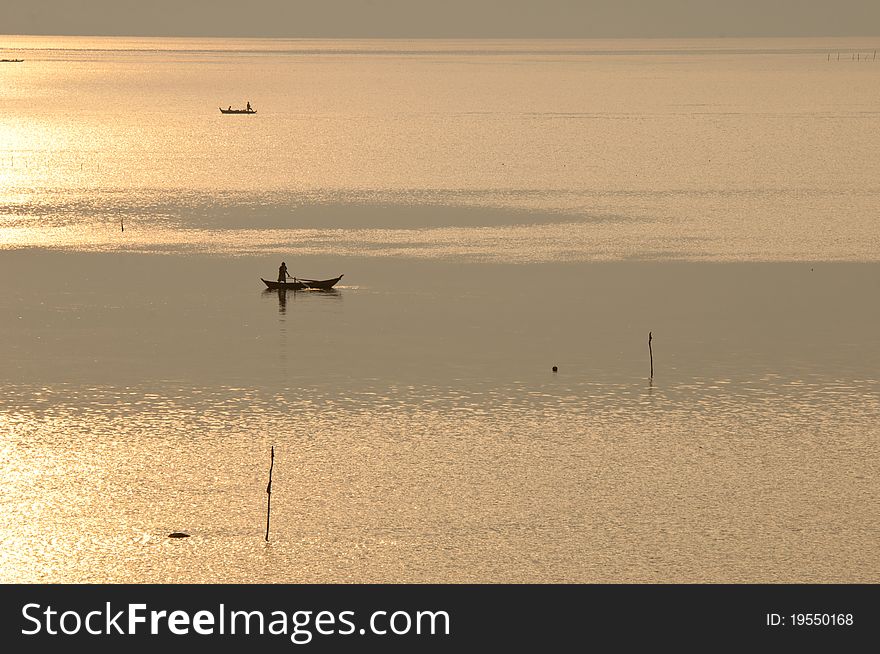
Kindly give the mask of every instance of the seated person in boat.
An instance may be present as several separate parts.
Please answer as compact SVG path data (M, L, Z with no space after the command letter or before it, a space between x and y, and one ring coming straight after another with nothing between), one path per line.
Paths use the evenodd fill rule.
M289 276L287 270L286 263L282 262L281 266L279 267L278 282L284 283Z

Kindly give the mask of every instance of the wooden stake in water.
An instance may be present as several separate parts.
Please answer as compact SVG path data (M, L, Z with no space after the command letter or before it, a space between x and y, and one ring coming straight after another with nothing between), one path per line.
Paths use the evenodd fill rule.
M650 363L650 378L653 379L653 363L652 344L651 346L652 338L652 332L649 332L649 336L648 343L649 347Z
M266 491L268 496L267 501L267 518L265 539L267 543L269 539L270 515L271 501L272 472L274 467L274 445L271 448L271 459L269 475L269 479Z

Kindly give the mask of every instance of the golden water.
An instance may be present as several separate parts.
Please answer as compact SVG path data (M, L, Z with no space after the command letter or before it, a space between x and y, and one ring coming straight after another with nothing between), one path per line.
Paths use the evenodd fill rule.
M0 480L0 580L17 582L644 581L877 581L880 325L880 186L879 63L827 60L827 53L868 47L855 40L585 41L238 41L2 37L0 50L26 60L0 68ZM282 258L298 277L344 277L337 293L267 294L258 277L273 278ZM263 542L268 452L276 446L271 542ZM222 116L217 108L251 101L254 116ZM655 378L648 380L647 331L653 331Z

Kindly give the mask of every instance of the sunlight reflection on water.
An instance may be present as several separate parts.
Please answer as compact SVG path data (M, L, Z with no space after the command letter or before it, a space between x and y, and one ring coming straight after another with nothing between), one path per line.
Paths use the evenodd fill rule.
M877 490L871 472L876 456L880 385L876 379L830 386L780 378L755 388L725 380L702 380L675 388L592 384L575 388L550 387L524 395L518 387L487 391L408 387L339 397L313 390L294 398L254 389L222 388L13 387L17 401L2 412L7 440L3 449L4 513L28 518L5 522L3 581L227 581L470 580L484 578L529 580L760 579L762 571L753 564L769 551L785 556L779 529L844 529L844 533L813 546L834 548L841 563L824 570L793 566L786 579L862 578L872 568L874 534L843 527L844 516L876 509ZM268 445L277 446L273 541L269 549L260 542ZM624 567L612 561L617 543L635 538L642 552ZM730 505L731 475L746 473L751 483L736 482L737 505ZM768 503L747 522L737 515L753 502ZM193 533L187 544L165 538L174 529ZM690 567L688 552L701 552L701 566ZM660 519L668 528L643 542ZM835 497L820 500L834 476ZM807 516L799 512L807 503L820 512ZM427 569L417 562L426 555L433 562ZM500 555L504 568L491 565Z
M29 49L26 63L4 70L4 110L0 117L0 401L0 581L13 582L630 582L878 582L879 553L877 269L880 250L875 68L825 66L825 41L623 42L219 42L6 37ZM280 295L262 289L285 256L297 274L347 275L336 293ZM270 446L278 447L271 544L262 542ZM255 89L256 116L228 117L217 112L246 88ZM658 375L647 381L645 334L654 330Z
M877 201L877 194L854 195L785 193L756 191L725 198L724 192L697 199L688 193L607 195L590 192L528 194L513 197L488 193L467 199L458 193L433 193L426 197L413 193L365 194L247 195L208 198L196 193L120 190L108 195L80 192L64 202L54 195L45 203L32 197L8 198L0 210L0 249L45 248L71 251L243 255L295 252L304 255L400 257L510 263L668 259L699 261L794 261L807 259L875 261L878 253L876 230L862 218ZM860 205L833 240L820 239L827 211L860 196ZM777 223L752 220L747 231L735 214L745 212L755 216L769 212ZM701 214L699 224L681 219L682 203ZM731 214L731 201L742 205Z

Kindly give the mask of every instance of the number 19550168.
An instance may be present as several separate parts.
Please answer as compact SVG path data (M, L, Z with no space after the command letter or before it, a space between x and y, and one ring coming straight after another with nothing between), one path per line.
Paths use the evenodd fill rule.
M791 614L791 624L795 626L849 626L853 624L853 615L851 614L803 613Z
M854 623L854 616L850 613L839 613L835 614L823 613L795 613L785 616L774 613L766 615L767 626L852 626Z

